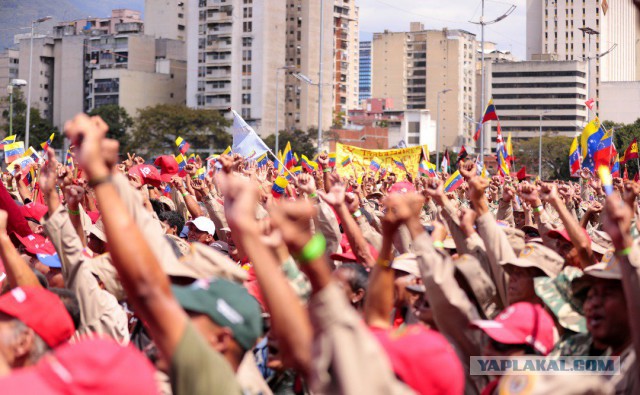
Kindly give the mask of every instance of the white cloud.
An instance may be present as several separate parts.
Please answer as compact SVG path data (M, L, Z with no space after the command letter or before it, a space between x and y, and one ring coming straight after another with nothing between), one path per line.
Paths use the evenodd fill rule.
M480 26L467 22L471 20L478 21L480 14L480 0L357 0L356 4L360 7L360 36L362 40L370 39L374 32L381 32L386 29L392 31L408 31L410 22L422 22L427 29L440 29L444 27L451 29L462 29L475 34L480 40ZM487 26L485 30L485 40L497 43L499 49L512 51L518 58L524 59L526 50L526 0L506 0L502 1L486 0L485 5L485 19L494 19L502 14L513 4L517 6L516 10L508 17L496 24Z

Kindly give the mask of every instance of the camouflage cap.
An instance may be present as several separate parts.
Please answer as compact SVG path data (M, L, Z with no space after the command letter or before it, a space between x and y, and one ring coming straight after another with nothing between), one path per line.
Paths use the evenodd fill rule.
M466 282L473 293L476 301L481 309L480 314L483 319L492 319L497 313L496 295L497 295L495 286L493 282L481 265L477 258L468 254L464 254L454 261L456 272L460 274ZM456 278L459 282L459 277L456 273Z
M513 261L501 261L500 265L511 265L521 267L533 267L538 268L544 272L548 276L554 278L560 273L564 263L564 258L549 248L537 243L527 243L522 250L517 259Z
M559 323L565 328L574 332L586 333L586 321L582 314L582 301L578 298L574 296L571 285L574 280L583 276L583 272L578 268L567 266L554 278L546 277L536 277L534 280L534 288L537 295L557 318Z

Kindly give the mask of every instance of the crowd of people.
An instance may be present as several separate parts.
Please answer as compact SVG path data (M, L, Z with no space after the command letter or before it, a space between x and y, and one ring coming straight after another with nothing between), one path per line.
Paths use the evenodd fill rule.
M457 166L465 182L453 192L444 192L445 173L430 177L370 171L359 179L339 176L327 153L317 156L318 170L291 177L283 192L274 193L274 182L283 170L270 162L258 168L256 161L232 154L218 157L212 171L200 176L206 164L199 159L180 170L173 154L146 159L131 153L121 161L118 143L105 137L109 128L102 119L81 114L65 124L65 134L73 145L73 168L59 163L50 147L34 179L5 176L0 191L0 254L4 268L0 306L0 391L4 394L178 394L640 394L640 370L635 353L640 350L640 259L638 209L639 183L615 178L613 194L605 194L600 179L585 168L576 182L528 180L481 175L473 161L461 161ZM619 356L621 373L611 376L471 375L469 360L473 357L518 357Z

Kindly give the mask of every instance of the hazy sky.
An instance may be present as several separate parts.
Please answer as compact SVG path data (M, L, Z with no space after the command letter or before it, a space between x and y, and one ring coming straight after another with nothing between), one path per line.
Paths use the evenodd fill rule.
M360 7L360 36L362 40L369 40L375 32L380 32L386 29L393 31L408 31L410 22L414 21L421 22L429 29L440 29L444 27L452 29L458 28L475 33L480 40L480 27L467 21L472 20L477 21L481 13L481 0L356 0L356 4ZM485 26L485 40L496 42L500 50L511 50L519 59L524 59L526 51L526 0L485 0L485 20L492 20L506 12L511 4L516 5L516 9L510 16L496 24Z

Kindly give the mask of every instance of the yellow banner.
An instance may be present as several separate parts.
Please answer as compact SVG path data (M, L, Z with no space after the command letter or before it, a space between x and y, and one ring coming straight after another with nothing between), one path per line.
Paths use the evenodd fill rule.
M395 173L401 177L406 174L402 166L406 167L406 171L415 177L418 173L419 164L423 147L426 153L429 152L427 146L418 146L399 149L377 150L370 150L337 143L336 146L337 172L342 176L360 175L364 172L369 172L371 160L373 160L380 165L380 170L385 169Z

